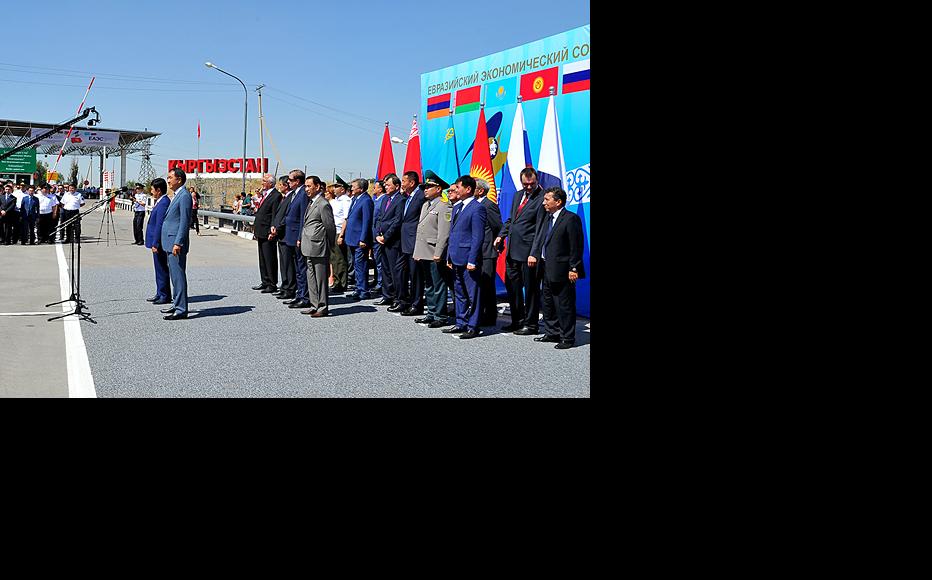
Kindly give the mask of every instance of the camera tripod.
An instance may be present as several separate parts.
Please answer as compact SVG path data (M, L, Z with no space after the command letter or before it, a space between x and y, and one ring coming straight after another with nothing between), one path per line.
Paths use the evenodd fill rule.
M100 243L102 232L106 223L106 234L107 238L106 243L109 248L110 236L111 230L113 233L113 237L115 245L118 245L117 237L115 227L112 216L112 213L108 207L104 210L100 226L96 243ZM109 201L110 197L105 198Z

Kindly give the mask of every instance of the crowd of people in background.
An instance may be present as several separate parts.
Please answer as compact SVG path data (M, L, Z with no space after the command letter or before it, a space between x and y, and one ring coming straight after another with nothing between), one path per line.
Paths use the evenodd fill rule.
M78 190L74 185L43 184L39 187L6 181L2 185L0 196L0 245L33 245L53 243L57 240L52 235L60 223L64 223L75 216L86 203L83 192ZM80 222L75 222L58 231L57 241L68 243L80 235Z

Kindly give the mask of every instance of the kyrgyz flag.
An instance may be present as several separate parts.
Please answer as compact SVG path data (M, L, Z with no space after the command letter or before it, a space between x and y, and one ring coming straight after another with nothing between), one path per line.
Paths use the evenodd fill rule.
M480 108L480 114L475 141L473 147L473 152L470 170L470 175L475 178L479 178L487 181L491 189L488 193L488 198L495 203L497 199L497 191L495 185L495 181L489 146L488 130L487 129L484 108Z
M422 177L421 162L421 155L419 141L419 134L416 115L415 114L412 127L409 137L404 166L404 172L413 171L417 173L420 179Z
M388 123L386 123L382 141L377 170L375 179L380 180L390 173L395 173L395 167L388 125Z

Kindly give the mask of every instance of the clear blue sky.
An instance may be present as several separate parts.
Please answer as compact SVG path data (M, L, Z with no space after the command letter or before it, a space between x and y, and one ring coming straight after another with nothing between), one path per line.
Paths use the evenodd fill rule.
M419 111L421 74L514 47L589 23L589 1L576 0L470 0L463 2L344 0L331 2L284 0L249 1L232 0L136 2L92 0L59 2L9 2L2 10L9 29L33 32L10 35L0 58L0 118L56 123L72 117L92 74L98 76L87 103L100 110L103 128L145 129L162 133L152 150L155 173L165 175L169 159L196 158L196 126L201 120L201 158L240 156L242 148L244 91L237 81L203 65L208 60L244 80L249 90L248 156L259 157L258 120L256 85L263 84L263 114L286 171L297 166L328 179L335 167L343 178L374 175L384 121L390 121L392 135L407 139L412 116ZM139 162L130 158L126 175L131 181L138 175ZM277 159L267 137L264 150L273 168ZM394 145L396 164L401 166L406 148ZM37 25L48 24L56 31L46 38ZM87 158L81 158L82 173L87 169Z

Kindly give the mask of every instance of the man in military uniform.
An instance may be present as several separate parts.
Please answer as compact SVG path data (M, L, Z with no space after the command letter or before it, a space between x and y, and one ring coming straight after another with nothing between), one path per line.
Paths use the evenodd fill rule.
M431 170L426 170L423 188L426 200L421 207L413 256L424 284L427 312L424 317L415 319L416 323L427 324L429 328L438 328L452 324L449 320L446 310L447 300L447 286L445 282L446 254L452 211L452 205L441 197L442 190L449 188L449 184L445 182Z

